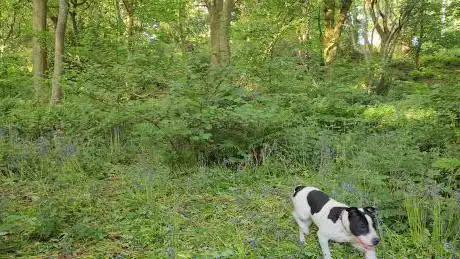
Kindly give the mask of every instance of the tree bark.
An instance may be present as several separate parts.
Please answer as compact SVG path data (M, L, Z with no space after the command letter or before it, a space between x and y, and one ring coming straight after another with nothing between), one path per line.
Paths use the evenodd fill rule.
M362 21L358 20L357 15L353 15L351 23L352 29L352 37L351 37L353 48L359 53L363 55L366 65L367 72L365 84L369 94L373 85L374 75L372 57L372 44L369 38L367 29L368 27L368 14L365 7L363 11L364 17ZM359 30L363 30L361 35L363 39L364 43L362 47L358 46L357 39L359 35ZM355 21L359 22L359 29L356 28ZM370 32L373 33L373 31Z
M77 0L70 0L70 4L68 13L69 13L72 24L73 33L72 38L72 44L73 46L77 46L79 43L79 23L77 17L77 11L78 7L87 3L88 1L89 0L84 0L80 2Z
M310 39L311 19L312 18L308 15L311 13L310 6L307 1L307 3L302 4L302 14L304 22L301 24L303 25L300 29L299 27L298 36L299 43L301 47L300 48L297 52L296 55L299 57L303 58L307 56L307 51L304 50L304 46Z
M419 36L417 40L417 44L415 50L415 66L417 70L420 69L421 65L420 60L420 55L422 50L422 46L424 42L424 36L425 30L424 26L425 18L425 9L426 8L422 7L423 8L421 12L420 27Z
M444 38L446 29L446 25L447 9L447 0L442 0L441 11L441 37Z
M46 47L42 40L40 39L46 30L47 4L47 0L33 0L32 5L33 10L32 25L34 33L33 41L32 42L33 46L32 57L32 63L33 81L35 98L38 103L42 102L46 94L44 86L44 79L47 68L47 64L46 57L47 59Z
M133 36L134 16L134 3L129 1L130 0L122 0L126 13L126 32L128 51L130 53L132 53L133 49Z
M323 49L324 43L324 39L321 22L321 9L319 6L318 11L317 23L319 34L319 38L321 45L321 66L324 66L325 62L324 61L324 47Z
M70 0L71 8L69 11L69 15L72 23L72 27L73 31L72 44L73 46L77 46L78 44L78 29L77 12L77 8L78 4L77 0Z
M55 40L55 49L54 66L54 70L52 84L52 91L50 103L51 105L55 105L61 102L62 96L62 91L60 83L63 70L63 62L65 39L65 34L66 26L68 11L68 0L59 0L59 11L57 23L56 27Z
M211 66L226 66L230 64L231 57L230 42L230 30L231 14L233 6L233 0L211 0L206 2L209 14L210 36L210 60Z
M223 10L223 14L221 22L222 32L220 36L220 45L222 46L220 50L221 51L222 63L227 66L230 62L231 55L230 42L230 30L231 14L233 6L233 0L226 0L224 1Z
M343 26L346 22L351 5L352 1L350 0L342 0L342 5L339 13L337 18L337 22L335 21L336 17L336 7L335 0L324 0L324 9L325 33L323 43L323 49L324 61L326 65L330 65L333 61L336 55L339 40L342 30Z
M424 39L424 25L423 20L420 24L420 34L418 39L417 44L415 51L415 63L416 69L420 69L421 65L420 60L420 56L422 48L422 46Z

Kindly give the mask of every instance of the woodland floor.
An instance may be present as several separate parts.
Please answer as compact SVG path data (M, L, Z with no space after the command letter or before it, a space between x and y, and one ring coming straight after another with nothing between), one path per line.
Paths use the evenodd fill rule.
M30 183L4 178L0 184L2 190L0 198L0 229L1 237L0 253L7 257L53 257L130 258L134 257L177 258L225 258L317 258L321 252L315 235L311 233L304 248L299 244L297 226L291 216L291 197L294 186L301 183L315 185L330 192L341 186L326 176L297 169L296 176L280 176L267 174L263 172L233 171L222 169L200 168L191 172L174 173L165 169L144 166L118 169L124 174L115 172L108 179L91 179L81 175L57 175L44 180ZM379 257L399 258L403 249L405 255L416 254L416 250L404 246L404 237L391 232L384 223L381 227L382 241L377 250ZM348 245L331 243L332 254L338 258L358 258L362 256Z

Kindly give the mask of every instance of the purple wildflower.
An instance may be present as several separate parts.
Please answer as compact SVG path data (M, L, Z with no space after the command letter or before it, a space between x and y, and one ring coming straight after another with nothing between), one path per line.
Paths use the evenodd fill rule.
M250 246L253 248L257 247L256 246L256 240L255 239L251 239L249 242Z
M452 243L448 241L444 243L444 248L445 252L450 252L452 249Z
M456 191L454 191L454 196L458 204L459 203L460 205L460 192Z
M76 153L77 150L75 145L71 144L67 145L66 145L62 153L61 158L63 160L64 160L69 157Z
M190 218L190 214L186 212L182 211L179 211L179 215L180 214L186 218Z
M175 250L173 248L169 247L168 246L167 253L169 257L174 257L175 253Z
M354 185L350 183L345 182L342 184L342 188L347 191L352 193L357 192L357 190L354 186Z
M281 240L285 238L286 234L285 232L281 230L277 230L275 233L275 238L277 241Z
M224 158L222 162L223 166L228 166L230 164L230 160L226 158L225 159Z
M45 156L48 154L49 150L49 144L44 137L40 136L37 140L37 141L36 145L38 154L40 157Z
M123 259L128 257L125 255L126 254L121 253L117 253L111 257L114 259Z

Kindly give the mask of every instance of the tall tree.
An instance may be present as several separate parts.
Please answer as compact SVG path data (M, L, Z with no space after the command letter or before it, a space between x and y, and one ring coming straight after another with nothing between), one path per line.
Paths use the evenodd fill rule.
M87 3L88 1L89 0L84 0L80 1L76 0L70 0L69 10L69 14L72 25L73 32L72 39L72 43L74 46L78 45L79 37L79 29L77 17L78 14L77 11L80 6Z
M206 4L209 14L210 36L210 59L211 65L216 66L225 66L229 64L231 56L230 43L230 30L231 14L233 6L233 0L207 0Z
M52 84L51 105L54 105L60 103L62 96L62 90L60 85L61 77L63 69L63 62L65 39L65 34L66 26L68 11L68 0L59 0L59 12L56 26L55 41L54 71L53 76Z
M32 25L34 34L33 41L32 68L34 79L34 85L35 97L37 101L42 102L45 95L44 83L43 81L47 67L46 56L47 58L45 44L43 43L42 36L46 29L47 5L47 0L33 0L32 3L33 12L32 17Z
M372 55L373 51L373 46L372 41L369 37L369 35L373 35L374 29L370 33L368 30L369 26L368 22L369 22L368 12L367 12L366 8L360 8L352 13L350 25L351 25L351 39L354 50L362 55L366 64L367 74L365 84L368 90L370 90L373 84L374 77L373 64L373 59ZM358 12L362 13L361 19L358 18ZM362 39L362 44L358 44L358 39Z
M128 48L128 52L131 53L133 49L133 37L134 17L135 0L122 0L123 5L126 13L126 33Z
M311 39L311 29L313 6L307 1L306 1L301 5L302 15L302 25L299 29L297 33L298 33L298 38L299 42L302 47ZM306 56L307 52L303 49L299 49L297 52L297 56L302 57Z
M392 59L398 38L403 28L409 20L416 3L412 0L406 0L398 7L398 1L394 0L365 0L365 4L376 30L379 35L381 40L379 53L380 57L380 65L378 73L378 82L374 91L378 94L386 94L389 89L389 72L388 74L389 65Z
M422 50L422 46L425 40L425 33L426 27L425 29L426 14L425 16L426 10L426 4L425 0L422 0L423 4L421 6L421 10L419 10L419 22L418 35L414 37L413 45L415 45L414 57L415 65L417 69L420 69L421 64L420 61L420 55Z
M342 0L340 10L337 15L336 0L324 0L324 13L325 31L323 39L323 56L326 66L331 64L335 58L339 41L343 26L346 22L351 5L352 1L350 0Z

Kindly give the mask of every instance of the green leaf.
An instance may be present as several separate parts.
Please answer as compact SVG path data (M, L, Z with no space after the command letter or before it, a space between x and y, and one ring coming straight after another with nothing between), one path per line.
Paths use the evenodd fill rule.
M460 160L455 158L441 158L437 160L431 165L435 168L441 169L450 170L456 169L460 167Z

